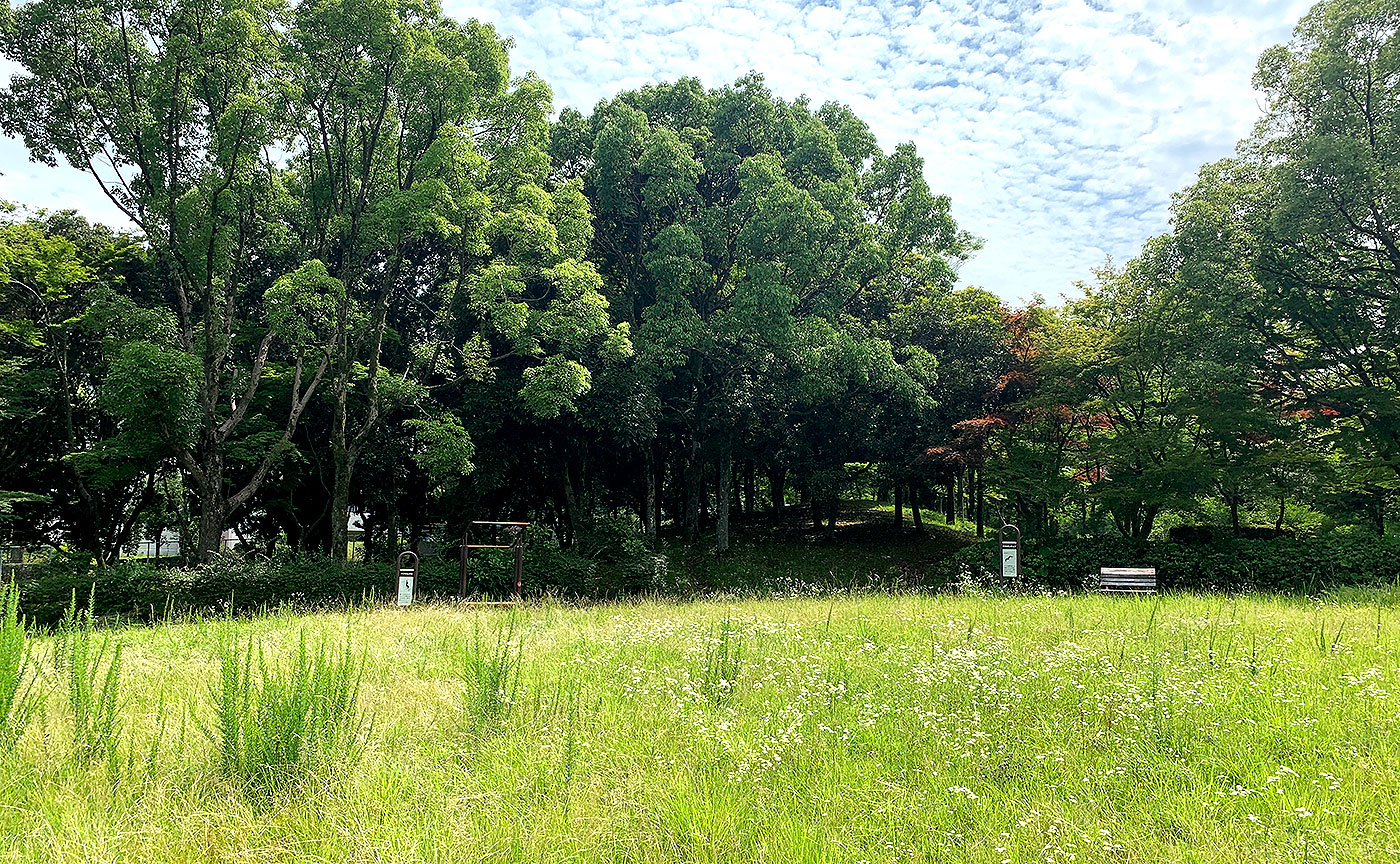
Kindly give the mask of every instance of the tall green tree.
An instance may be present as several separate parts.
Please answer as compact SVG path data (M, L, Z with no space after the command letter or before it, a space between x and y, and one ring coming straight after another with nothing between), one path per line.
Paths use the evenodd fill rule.
M528 404L546 417L568 408L589 386L589 371L575 359L592 343L610 334L599 274L582 258L590 238L589 215L577 183L549 184L547 151L550 92L536 77L510 82L506 43L487 25L444 18L437 5L374 0L321 0L296 5L286 52L295 89L288 112L294 150L290 183L299 210L295 223L307 257L323 263L343 293L332 333L330 389L333 474L330 519L332 553L343 558L353 476L362 450L386 415L401 407L430 412L429 391L460 379L482 380L488 365L516 358L529 367L517 385ZM436 430L465 430L450 414L411 421ZM624 332L613 334L620 350L627 350ZM386 337L399 348L386 353Z
M785 371L817 367L811 334L826 328L905 300L929 278L950 278L953 264L974 245L948 218L948 200L931 195L912 147L882 156L864 124L839 105L813 113L804 100L790 103L774 97L755 74L729 87L710 92L691 79L626 93L598 107L590 118L567 114L555 131L553 153L558 173L582 176L596 216L595 253L614 307L638 338L637 383L655 392L660 436L670 441L684 498L681 517L689 537L698 533L702 493L713 465L717 549L726 549L733 468L760 394L792 378Z
M336 306L334 285L306 277L278 222L287 198L273 158L286 133L277 108L293 86L284 52L289 10L277 0L153 3L36 0L12 11L0 36L0 52L23 69L0 96L0 128L23 139L34 159L51 165L61 159L93 177L95 186L132 222L149 243L178 324L173 346L152 342L132 351L114 373L126 375L131 416L156 414L172 393L197 407L192 416L154 427L196 488L199 505L198 555L206 556L218 547L229 515L247 503L289 448L300 418L330 362L324 314ZM271 364L284 368L291 383L283 405L266 404L260 391ZM154 377L167 387L142 399L141 383ZM242 463L236 478L230 475L230 460Z
M1290 44L1269 50L1260 60L1255 82L1269 100L1264 120L1242 151L1257 187L1243 193L1266 206L1242 210L1259 239L1254 265L1259 284L1272 315L1264 322L1298 393L1356 420L1378 465L1400 473L1400 5L1384 0L1323 0L1302 19Z

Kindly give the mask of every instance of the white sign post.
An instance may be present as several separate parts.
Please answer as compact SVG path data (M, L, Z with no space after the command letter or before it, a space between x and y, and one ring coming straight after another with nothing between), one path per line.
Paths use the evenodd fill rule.
M1001 576L1003 581L1010 582L1016 581L1020 576L1020 542L1021 536L1018 526L1007 524L999 528L998 536L1001 558Z
M408 550L399 555L396 563L397 583L397 605L401 607L410 606L413 602L418 572L418 559L415 553Z

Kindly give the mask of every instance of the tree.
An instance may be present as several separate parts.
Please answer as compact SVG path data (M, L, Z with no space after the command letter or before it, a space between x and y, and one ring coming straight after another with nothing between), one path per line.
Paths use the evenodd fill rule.
M332 554L343 558L352 480L362 450L388 411L401 407L422 409L430 389L464 379L482 379L488 364L516 357L528 363L519 390L533 409L547 417L568 409L589 386L589 371L573 358L610 331L599 276L582 258L590 237L587 207L574 182L547 189L549 90L532 75L511 85L505 43L489 25L445 19L436 7L377 0L332 0L298 4L287 49L296 90L289 117L295 149L291 184L300 210L296 223L306 257L327 263L329 275L345 290L332 337L330 440L334 467L330 517ZM449 413L415 421L418 430L463 428ZM626 351L626 332L614 333L617 350ZM385 354L386 337L404 349Z
M930 194L913 147L902 147L888 158L879 153L867 128L846 109L832 104L813 114L804 100L791 103L772 97L757 74L717 91L706 91L694 79L644 88L600 105L590 118L567 114L556 129L551 150L560 176L582 176L597 219L594 249L611 302L637 338L636 384L655 393L658 438L669 442L684 491L680 518L691 538L698 534L708 468L714 466L716 549L726 549L730 488L736 455L773 450L743 437L752 428L758 397L791 376L791 370L814 369L815 343L805 337L826 327L850 332L841 321L904 302L929 278L950 276L953 264L973 244L948 218L948 201Z
M15 536L25 542L62 543L91 554L101 563L111 562L133 538L144 512L158 502L157 476L168 470L168 453L143 429L117 415L122 379L116 373L132 341L174 332L173 315L140 307L122 292L126 275L139 279L147 264L136 241L89 224L72 214L40 215L0 225L0 340L10 368L0 384L0 399L10 405L0 453L0 483L22 493L24 523ZM158 370L152 370L144 386L159 388Z
M176 454L199 499L198 555L203 558L218 547L228 516L248 502L285 452L330 360L324 314L336 304L336 286L301 268L276 223L287 198L272 156L285 134L276 107L292 87L284 53L287 9L278 2L77 3L70 0L36 0L13 11L0 37L0 51L23 68L0 97L0 128L25 140L33 159L52 165L59 157L92 176L98 189L137 227L150 245L178 325L173 344L133 345L113 373L127 377L127 417L163 416L151 430ZM274 407L259 398L269 362L289 367L288 403ZM173 394L196 407L191 417L162 414L160 402ZM229 462L246 456L246 471L230 486ZM168 389L137 400L153 374ZM274 338L285 353L273 356Z
M1300 22L1290 45L1274 47L1262 56L1254 82L1268 97L1267 114L1243 150L1253 188L1243 192L1264 200L1242 212L1259 240L1253 266L1270 314L1260 321L1278 349L1276 354L1299 395L1357 421L1379 466L1400 473L1400 305L1400 90L1400 6L1383 0L1323 0Z

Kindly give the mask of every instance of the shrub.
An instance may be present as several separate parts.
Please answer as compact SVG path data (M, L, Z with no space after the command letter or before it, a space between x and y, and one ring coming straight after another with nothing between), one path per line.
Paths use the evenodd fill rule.
M187 568L161 565L142 560L126 560L108 567L96 567L88 557L55 552L47 561L28 566L20 583L21 601L32 622L45 627L60 623L74 591L90 595L93 617L152 622L168 615L189 613L246 614L290 604L303 609L354 603L371 596L387 597L394 587L393 564L382 562L338 561L322 556L303 553L282 555L271 559L246 557L235 553L222 554L205 564ZM525 590L530 593L549 593L567 597L609 597L649 587L656 559L636 544L617 554L603 554L602 541L590 540L598 561L556 546L548 530L534 529L525 553ZM469 591L497 596L508 591L513 560L507 551L473 556L469 566ZM416 594L423 599L455 596L459 588L460 564L456 557L421 560Z

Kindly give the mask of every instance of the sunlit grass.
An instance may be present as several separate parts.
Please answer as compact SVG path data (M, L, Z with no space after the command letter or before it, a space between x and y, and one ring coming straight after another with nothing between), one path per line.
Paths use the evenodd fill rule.
M122 631L121 746L115 769L73 759L73 726L62 699L49 699L0 770L0 858L31 861L1010 861L1379 861L1400 859L1400 619L1392 598L1355 593L1341 601L1179 596L1160 599L882 595L491 610L438 607L178 624ZM354 761L324 764L272 795L254 795L226 776L215 741L197 732L218 722L208 698L233 640L293 669L303 645L347 645L365 663L357 702L371 725ZM38 639L43 688L53 689L52 641Z

